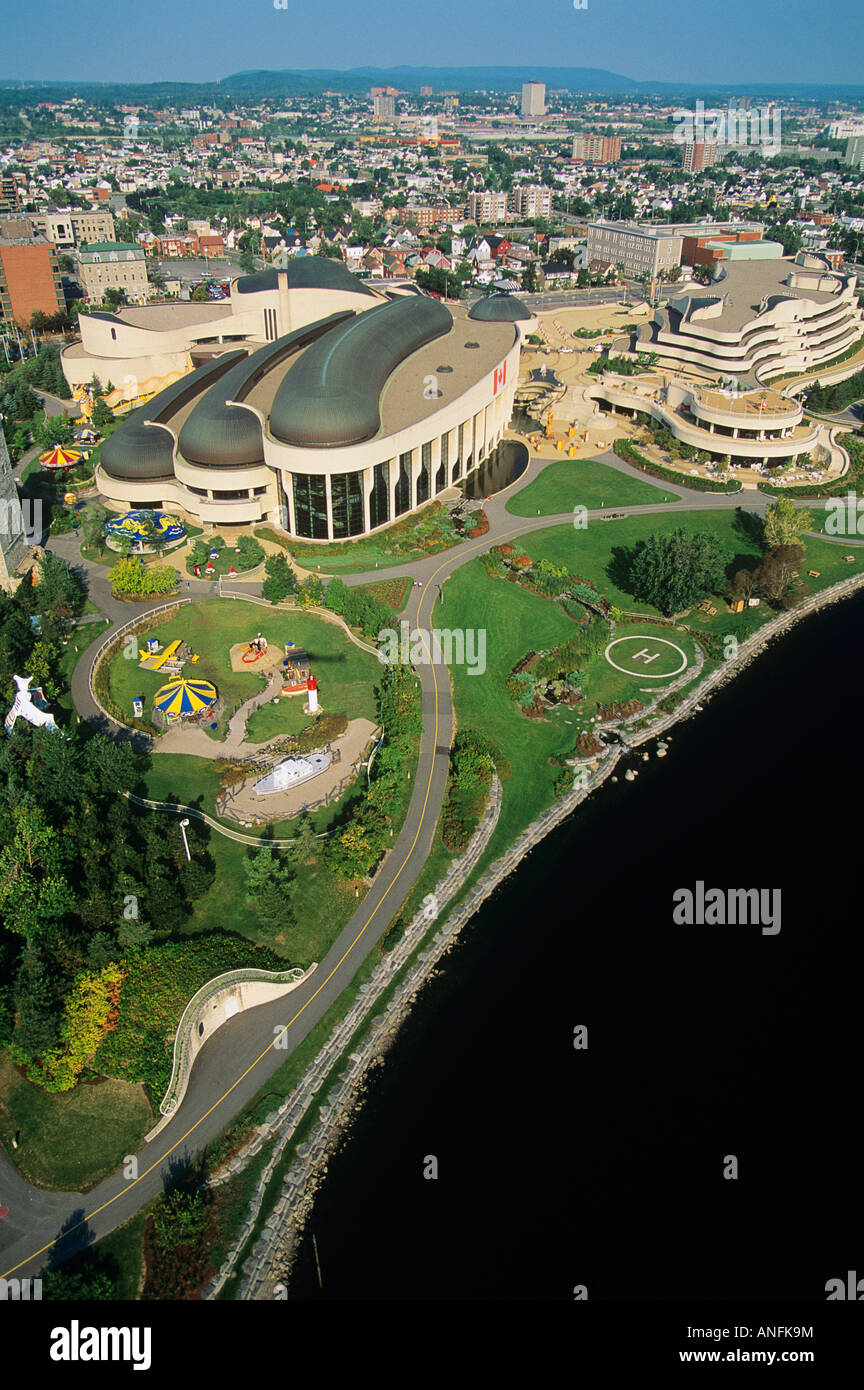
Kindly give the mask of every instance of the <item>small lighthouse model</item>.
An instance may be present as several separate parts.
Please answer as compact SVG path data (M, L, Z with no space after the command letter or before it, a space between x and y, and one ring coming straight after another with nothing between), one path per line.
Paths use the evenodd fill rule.
M308 698L307 707L309 714L317 712L319 708L316 678L310 674L307 684Z

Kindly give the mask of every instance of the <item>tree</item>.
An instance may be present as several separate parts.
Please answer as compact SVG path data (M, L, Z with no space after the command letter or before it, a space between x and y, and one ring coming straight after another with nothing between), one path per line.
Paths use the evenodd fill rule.
M286 557L280 554L267 555L265 562L266 577L262 587L262 596L268 601L275 605L298 590L298 582L296 576Z
M108 509L96 504L89 504L81 515L81 529L84 542L88 547L96 551L97 555L102 555L106 547L106 536L104 527L109 517Z
M797 509L791 498L782 494L767 508L764 526L764 538L767 549L793 545L799 541L801 532L813 529L813 519L811 513L805 508Z
M307 866L315 862L320 856L320 845L308 813L304 813L298 820L297 829L294 839L294 854L296 862L303 866Z
M523 273L521 287L522 291L527 294L536 292L538 287L536 263L530 261L526 266Z
M297 597L299 605L304 608L320 605L323 601L325 593L324 586L318 575L310 574L297 587Z
M35 594L37 612L43 617L43 635L49 637L52 629L59 635L64 635L83 610L87 595L86 586L80 572L72 568L60 557L51 552L44 552L39 563L39 576Z
M689 534L680 528L668 535L654 533L636 547L631 557L630 580L632 591L637 598L654 606L667 617L691 606L698 600L719 589L724 577L723 557L714 538L708 533L697 532Z
M788 597L790 588L804 554L804 548L799 544L782 544L768 550L754 572L755 582L759 592L772 603L780 603Z
M261 928L272 928L276 925L283 930L294 923L294 915L291 901L294 878L294 869L287 861L283 861L270 846L265 846L242 862L246 881L246 897L254 906Z

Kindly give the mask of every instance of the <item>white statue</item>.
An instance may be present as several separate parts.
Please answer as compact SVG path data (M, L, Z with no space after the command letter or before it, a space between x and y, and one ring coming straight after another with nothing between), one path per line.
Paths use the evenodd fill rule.
M17 690L14 702L4 722L4 728L10 732L19 715L35 726L43 726L57 732L57 726L51 713L38 707L34 702L33 695L37 693L29 690L32 677L23 678L17 675L13 677ZM36 688L41 698L41 688Z

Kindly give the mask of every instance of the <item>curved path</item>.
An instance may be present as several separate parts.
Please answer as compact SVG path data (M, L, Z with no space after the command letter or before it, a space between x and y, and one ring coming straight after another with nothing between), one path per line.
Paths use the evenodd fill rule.
M405 823L379 869L369 893L308 981L288 998L235 1016L218 1030L199 1053L182 1107L157 1137L137 1153L139 1176L131 1181L116 1172L86 1194L44 1192L31 1186L18 1172L0 1146L0 1202L10 1209L0 1226L0 1275L36 1276L62 1234L64 1240L57 1255L64 1258L120 1225L162 1190L174 1164L191 1157L217 1137L241 1111L338 998L388 926L423 867L431 849L445 790L452 729L451 693L447 675L431 663L419 667L423 724L416 779ZM553 458L534 457L519 481L484 504L491 528L485 536L423 560L345 577L347 583L364 584L395 575L407 575L415 581L403 616L414 627L431 628L433 603L446 579L466 562L505 539L573 521L571 512L534 518L515 517L506 512L507 498L533 480ZM674 501L623 508L627 515L742 507L761 513L772 499L756 492L713 495L667 484ZM119 603L111 594L104 567L80 561L73 538L63 537L51 541L51 548L85 570L93 599L117 627L153 605ZM76 709L87 718L106 723L89 692L89 671L93 652L104 639L104 632L83 652L70 683ZM190 580L185 591L193 600L215 596L215 583ZM645 475L610 452L599 457L611 467L645 481ZM605 515L606 508L589 511L590 519Z

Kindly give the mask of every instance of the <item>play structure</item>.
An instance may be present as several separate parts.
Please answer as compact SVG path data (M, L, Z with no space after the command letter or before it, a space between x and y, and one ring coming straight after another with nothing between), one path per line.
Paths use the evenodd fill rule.
M176 679L168 682L157 691L154 697L154 709L163 714L170 720L197 715L208 711L216 701L217 693L216 688L211 682L202 680L198 681L181 679Z
M139 668L158 672L169 675L179 675L187 661L193 664L199 660L199 654L193 651L190 645L178 638L162 648L156 638L149 638L144 648L139 648Z
M288 757L274 767L262 778L253 785L253 791L261 796L288 790L305 782L325 771L333 759L328 751L324 753L314 753L301 757Z
M285 656L282 662L283 680L282 695L306 694L311 673L309 656L304 651L296 647L291 643L287 643L284 648Z
M268 649L268 644L267 639L258 633L256 637L250 641L248 648L243 654L241 658L244 664L252 664L259 661L267 655Z
M17 692L13 704L4 721L4 727L7 732L12 730L18 717L22 717L31 724L38 727L45 727L57 732L57 727L53 715L48 711L42 688L37 686L31 691L29 687L33 677L21 677L17 675L13 677Z

